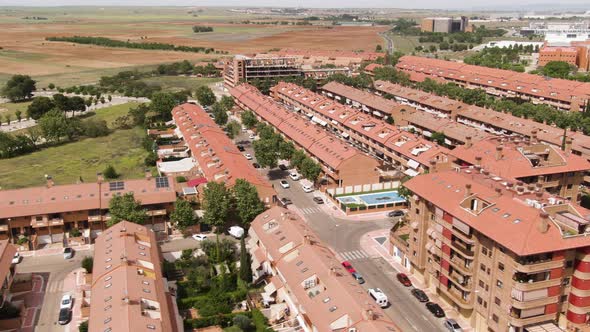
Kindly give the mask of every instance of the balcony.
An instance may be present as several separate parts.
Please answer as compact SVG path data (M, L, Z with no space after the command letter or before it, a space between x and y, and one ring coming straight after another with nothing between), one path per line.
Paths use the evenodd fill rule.
M31 227L36 228L44 227L48 227L49 225L47 216L44 216L40 218L38 218L34 216L34 217L31 218Z
M451 265L452 266L457 270L462 273L468 275L473 275L473 272L471 268L465 266L465 261L456 256L451 258L449 256L449 261Z
M556 315L557 314L548 314L531 317L525 318L520 318L516 317L512 312L509 318L509 323L513 326L518 327L522 327L526 325L533 324L550 321L555 319Z
M147 215L151 217L156 216L162 216L167 214L167 213L166 209L162 209L158 210L151 210L147 211Z
M451 229L453 236L454 236L458 238L464 242L470 245L471 245L475 244L475 240L474 240L472 235L466 235L462 232L455 228L453 228Z
M444 294L450 298L455 304L464 309L473 309L473 305L470 300L472 298L468 295L467 300L463 299L461 291L457 289L452 287L448 290L444 285L440 285L440 289L439 287L440 292Z
M547 270L559 268L563 268L564 263L564 259L556 260L546 259L548 260L541 260L529 262L521 261L522 262L516 261L515 265L515 269L520 272L528 273L539 272Z
M450 241L450 244L453 249L460 254L466 258L471 259L475 258L474 257L474 252L471 250L467 249L466 245L463 244L457 241Z
M88 217L88 221L91 222L100 222L102 220L102 216L99 214L95 214L97 215L89 215Z
M538 307L558 302L559 298L558 296L555 296L551 297L544 297L540 299L526 301L522 301L522 302L515 299L511 299L511 301L512 307L520 309L529 309Z
M531 282L520 282L515 280L515 281L512 287L517 290L522 291L530 291L535 290L542 289L554 286L559 286L561 283L561 279L557 279L547 280Z

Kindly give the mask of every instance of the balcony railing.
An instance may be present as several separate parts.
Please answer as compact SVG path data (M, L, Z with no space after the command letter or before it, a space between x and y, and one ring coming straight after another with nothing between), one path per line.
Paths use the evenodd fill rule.
M520 318L516 317L515 318L513 314L509 317L509 323L514 326L517 327L521 327L526 325L539 323L554 320L556 316L556 314L548 314L531 317L525 318Z
M553 260L550 259L546 260L541 260L534 262L515 262L515 269L520 272L528 273L537 272L557 268L563 268L564 263L564 259L557 260Z
M462 273L468 275L473 275L473 273L472 269L465 266L464 260L463 260L458 257L449 258L449 261L451 265L452 266L457 270Z
M443 285L440 285L439 290L450 298L456 304L460 307L464 309L472 309L473 305L470 300L471 298L469 295L466 300L462 298L462 292L457 289L452 288L448 289Z
M522 291L528 291L546 288L554 286L557 286L561 284L561 279L554 279L550 280L546 280L533 282L519 282L515 280L513 287L514 289Z
M520 309L527 309L534 308L546 305L548 304L557 303L559 297L558 296L554 296L552 297L544 297L540 299L525 301L519 301L515 299L511 299L511 301L512 307Z
M148 216L159 216L166 215L167 212L166 209L162 209L158 210L153 210L147 211Z

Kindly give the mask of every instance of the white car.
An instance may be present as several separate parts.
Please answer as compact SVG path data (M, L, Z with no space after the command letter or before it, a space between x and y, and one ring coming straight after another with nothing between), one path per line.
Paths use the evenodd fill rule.
M60 309L66 309L71 310L73 306L73 300L71 295L70 294L66 294L61 298L60 305Z
M228 233L232 236L237 239L240 239L244 234L244 230L242 227L238 226L233 226L229 228Z
M207 235L203 234L193 234L192 237L194 239L197 241L203 241L207 239Z
M280 183L281 187L285 189L291 188L290 187L289 183L285 180L281 180Z
M251 134L249 136L250 141L251 140L255 140L256 136L257 135Z
M13 257L12 262L12 264L16 264L20 263L22 257L20 256L19 252L16 252Z
M294 172L293 172L289 174L289 177L294 181L298 181L300 179L300 175L298 173Z
M314 190L312 186L308 185L302 185L302 188L304 192L309 193L313 192Z
M243 155L245 156L247 160L252 160L253 159L251 155L252 154L247 153Z

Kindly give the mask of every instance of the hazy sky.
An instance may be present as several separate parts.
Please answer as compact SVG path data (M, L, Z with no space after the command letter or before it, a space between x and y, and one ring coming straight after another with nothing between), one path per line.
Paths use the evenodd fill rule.
M367 0L363 1L353 0L326 0L322 1L312 0L252 0L248 1L240 0L203 0L199 1L181 0L55 0L51 1L43 0L0 0L0 6L52 6L83 5L106 6L167 6L243 6L247 4L249 6L280 6L321 7L353 7L357 8L361 7L365 8L369 7L382 8L437 8L441 9L448 8L461 8L468 9L473 7L492 6L505 6L523 5L539 3L547 4L552 2L546 0L532 1L497 0L493 1L485 0L415 0L411 1L399 0ZM588 0L569 0L564 2L574 5L588 4Z

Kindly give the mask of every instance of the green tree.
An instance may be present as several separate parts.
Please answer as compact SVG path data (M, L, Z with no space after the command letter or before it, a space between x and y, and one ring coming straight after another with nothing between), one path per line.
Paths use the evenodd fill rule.
M111 218L108 222L109 227L121 221L125 220L139 224L143 224L147 218L147 211L142 206L140 201L136 201L132 192L121 195L116 195L112 197L109 203L109 211Z
M243 224L245 225L250 223L258 215L264 211L264 205L259 197L255 186L243 179L237 179L235 184L232 190L235 203L235 209Z
M570 74L573 70L572 66L566 62L560 61L550 61L541 70L544 75L551 77L558 78L562 78L567 79Z
M321 172L321 166L316 162L310 158L305 158L298 169L303 176L304 177L309 180L315 182L318 178Z
M51 90L55 89L55 84L51 83L49 83L48 88Z
M120 176L112 165L108 165L103 171L103 174L106 179L115 179L119 177Z
M226 221L229 215L230 201L230 195L224 183L208 182L204 191L204 202L203 207L204 209L203 222L211 226L215 226L218 233L221 232L221 227Z
M195 92L197 99L202 106L209 106L213 105L216 101L216 99L215 95L211 89L207 86L203 85L203 86L198 87Z
M226 125L225 129L228 134L229 137L233 139L235 137L240 134L241 129L241 125L237 121L233 120Z
M54 109L48 112L39 119L38 124L42 131L44 138L49 141L59 142L61 138L67 135L68 131L68 122L63 112Z
M280 139L278 145L279 158L282 159L286 160L290 160L292 156L295 151L296 150L294 145L293 142Z
M278 157L277 144L275 140L271 138L262 138L253 142L253 147L254 151L257 162L263 167L275 168L278 164Z
M241 280L247 283L251 283L253 278L252 274L251 265L251 260L250 255L246 248L245 243L245 235L240 240L240 261L239 276Z
M292 155L290 162L291 167L293 167L299 169L301 166L303 162L307 157L304 151L302 150L296 150Z
M15 115L19 123L22 119L22 112L19 110L18 109L15 113Z
M255 127L257 125L258 121L256 117L252 111L247 110L241 113L241 119L242 123L246 128L251 129Z
M190 202L182 199L178 198L175 203L174 211L170 215L170 220L174 222L179 229L183 230L198 223L198 219Z
M78 328L79 332L88 332L89 328L88 325L88 321L85 321L81 323L80 324Z
M51 99L47 97L35 97L32 102L27 108L27 117L37 120L41 118L45 114L51 110L56 106Z
M171 112L173 108L177 105L177 101L174 95L170 93L164 92L158 92L153 94L151 100L150 109L160 117L163 119L168 120L172 118Z
M446 137L444 133L440 132L435 132L431 135L430 139L440 145L445 145L445 141Z
M233 97L229 96L222 96L219 102L219 103L225 111L230 111L233 107L235 104Z
M215 103L212 108L212 115L213 113L215 123L221 126L225 125L227 123L228 119L227 111L223 109L223 108L220 103Z
M85 256L87 257L84 257L81 263L81 267L85 269L87 272L88 273L92 273L93 269L93 257L89 256Z
M382 45L378 44L375 49L376 52L381 52L382 50Z
M6 83L4 87L0 91L0 95L7 98L13 102L17 102L29 99L32 95L32 92L36 90L36 82L30 76L26 75L13 75Z

